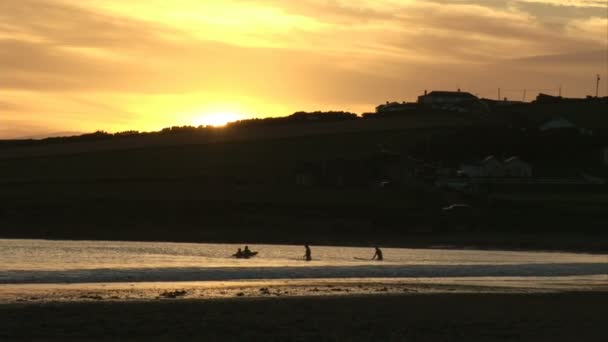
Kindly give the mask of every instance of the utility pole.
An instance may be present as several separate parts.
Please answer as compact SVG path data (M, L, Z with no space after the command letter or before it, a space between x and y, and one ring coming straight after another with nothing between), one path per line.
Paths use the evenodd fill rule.
M526 98L527 89L524 89L523 92L523 102L525 102Z
M560 84L559 89L559 97L562 97L562 87Z
M600 81L601 79L599 74L597 75L596 90L596 98L600 97L599 96L599 89Z
M501 101L501 88L498 88L498 101Z

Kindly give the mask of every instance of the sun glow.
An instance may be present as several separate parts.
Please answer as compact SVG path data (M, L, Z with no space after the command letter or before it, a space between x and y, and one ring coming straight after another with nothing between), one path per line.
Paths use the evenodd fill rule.
M196 118L194 122L195 125L200 126L200 125L205 126L221 127L226 125L231 122L237 121L242 119L241 115L235 113L223 112L213 112L215 113L210 113L202 115Z

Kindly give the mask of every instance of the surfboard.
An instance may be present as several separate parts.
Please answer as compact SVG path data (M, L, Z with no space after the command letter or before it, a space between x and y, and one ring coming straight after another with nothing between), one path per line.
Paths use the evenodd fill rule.
M232 257L239 259L248 259L254 257L258 254L257 250L256 252L252 252L248 255L244 255L238 256L235 254L232 255Z

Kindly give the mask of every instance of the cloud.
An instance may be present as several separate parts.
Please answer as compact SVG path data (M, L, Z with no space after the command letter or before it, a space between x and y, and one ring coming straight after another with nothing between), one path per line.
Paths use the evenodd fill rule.
M282 115L301 109L345 109L363 112L388 99L412 99L426 88L467 88L490 95L498 86L524 87L529 84L563 84L580 96L586 92L586 73L608 73L606 65L599 55L606 50L608 23L601 1L456 0L452 1L342 0L307 0L293 1L265 0L201 1L189 0L130 2L119 0L21 0L0 2L0 72L3 76L3 102L0 109L23 117L10 123L17 130L32 129L28 123L42 122L38 127L59 130L90 130L155 129L174 123L185 123L198 113L223 106L258 115Z
M605 47L608 47L608 16L604 18L593 18L572 20L567 26L568 33L572 36L577 36L583 39L595 41Z
M569 7L590 7L595 8L606 9L606 2L603 0L518 0L518 2L529 3L536 3L556 6Z
M19 105L14 103L2 101L0 101L0 110L5 111L9 111L9 110L13 111L19 109L20 107Z

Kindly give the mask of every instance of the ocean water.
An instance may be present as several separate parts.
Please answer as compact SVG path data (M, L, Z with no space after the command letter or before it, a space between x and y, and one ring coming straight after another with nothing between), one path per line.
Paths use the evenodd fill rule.
M383 249L385 261L380 262L370 260L374 252L373 248L331 247L312 247L313 262L303 261L304 248L300 246L274 245L250 245L250 249L260 253L257 257L246 260L229 257L242 245L144 242L70 241L24 240L0 240L0 284L61 284L129 282L225 281L232 280L387 278L535 277L559 277L608 275L608 255L597 255L570 253L494 251L431 249L403 249L389 248Z

